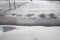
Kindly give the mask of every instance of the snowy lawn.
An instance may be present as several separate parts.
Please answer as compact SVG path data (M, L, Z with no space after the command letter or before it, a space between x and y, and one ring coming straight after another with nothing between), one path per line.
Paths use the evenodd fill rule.
M50 27L38 26L28 26L30 27L26 26L15 26L17 29L7 32L4 33L0 38L0 40L60 40L60 27L54 26L56 27Z

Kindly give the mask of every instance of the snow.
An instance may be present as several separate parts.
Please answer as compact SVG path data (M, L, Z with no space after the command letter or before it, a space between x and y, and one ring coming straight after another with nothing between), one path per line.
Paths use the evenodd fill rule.
M26 27L22 26L21 25L20 29L16 29L5 33L2 35L0 39L3 38L2 40L60 40L60 27L50 27L38 26L30 26L32 27L24 26ZM20 28L18 26L15 27Z
M3 31L1 25L0 28L0 37L3 33Z
M13 26L17 28L17 29L4 33L1 31L0 32L0 40L60 40L60 27L50 27L36 26L28 26L30 27L26 26ZM17 12L16 13L18 14L21 13L25 15L26 14L31 13L40 15L38 14L42 13L52 13L50 12L56 13L56 12L60 13L60 11L57 10L60 10L60 5L58 4L56 4L52 2L52 3L46 1L42 2L44 1L40 1L39 3L35 2L30 2L25 5L22 6L12 12L13 13ZM8 16L10 17L6 16L6 18L4 17L0 18L0 20L4 20L2 18L6 19L5 20L1 22L17 23L16 21L18 20L14 20L17 18L12 19L14 18L12 17ZM48 11L41 11L41 12L39 11L43 9L44 10L50 10ZM4 8L7 8L9 6L5 7L4 7L5 5L4 4L2 5ZM7 18L8 20L9 21L6 20ZM49 11L52 10L54 11ZM1 3L0 2L0 4L1 4ZM7 3L7 5L8 5L8 4ZM48 8L47 9L47 7L48 7ZM2 9L3 9L3 8L2 7ZM25 9L27 10L24 10ZM19 19L19 18L18 17L18 19ZM23 17L23 19L24 19L24 18ZM10 21L10 19L11 19L11 20ZM21 19L21 21L22 21L22 20ZM19 22L20 21L18 21L18 22Z

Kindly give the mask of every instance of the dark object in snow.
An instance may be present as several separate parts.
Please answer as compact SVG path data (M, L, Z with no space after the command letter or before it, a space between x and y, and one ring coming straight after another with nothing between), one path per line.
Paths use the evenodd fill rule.
M13 15L17 15L14 13L12 14L11 15L15 16Z
M32 1L33 0L31 0L31 1Z
M11 31L12 30L17 29L13 27L3 27L3 32Z
M40 14L39 17L44 18L46 17L45 14Z
M52 13L48 15L51 17L49 18L56 19L56 16Z
M34 14L28 14L25 16L30 17L34 16Z

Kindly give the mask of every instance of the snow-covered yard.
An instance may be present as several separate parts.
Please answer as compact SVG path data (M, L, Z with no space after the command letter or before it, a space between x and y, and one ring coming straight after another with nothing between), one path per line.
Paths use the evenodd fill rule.
M27 26L12 26L18 28L11 31L5 32L1 37L0 35L0 40L60 40L60 27L58 26L50 27L38 26L29 26L31 27Z
M52 26L52 27L49 27L48 26L46 27L46 26L15 26L13 25L13 26L12 25L8 25L8 26L7 25L5 27L8 27L9 26L10 27L12 26L12 27L15 27L17 29L11 30L11 31L3 32L2 26L0 26L0 40L60 40L60 26ZM42 1L37 3L37 2L30 2L25 5L22 6L21 7L19 6L19 8L16 9L16 10L13 10L13 12L11 12L11 13L16 13L18 16L20 13L23 14L23 17L18 17L15 15L15 16L13 16L9 13L8 15L2 17L2 16L0 16L0 23L2 23L2 24L4 23L4 24L8 24L9 23L9 24L15 24L16 23L16 24L20 24L21 22L22 24L26 24L27 23L27 24L33 24L36 22L38 23L41 19L38 19L34 22L33 18L31 17L31 19L27 17L26 17L26 14L28 14L28 13L38 14L39 15L40 13L51 13L51 12L55 14L55 13L60 13L60 6L58 2L54 3L53 2L50 3L50 2L47 2L47 1L43 2ZM3 3L3 5L0 6L0 8L1 10L6 10L6 9L8 6L6 6L6 5L9 5L7 3ZM58 22L55 21L55 22L53 22L54 20L50 22L53 22L52 24L57 23L60 24L60 21ZM42 10L43 9L43 10L49 10L49 11L46 12L46 11L45 12L42 11L40 12L40 9ZM50 10L53 10L53 11L50 11ZM26 17L25 19L23 18ZM55 9L56 11L54 11ZM34 16L35 18L36 16ZM43 21L45 21L44 19ZM18 3L20 5L20 4ZM56 4L56 3L58 3ZM47 7L49 7L47 8ZM1 3L0 3L1 4ZM24 3L23 3L24 4ZM5 5L6 4L6 5ZM17 4L16 4L17 5ZM2 6L3 6L3 7ZM4 6L5 6L5 7ZM5 9L4 9L5 8ZM59 10L59 11L58 11ZM0 12L1 13L1 12ZM3 13L4 14L4 13ZM10 15L9 14L10 14ZM25 15L25 16L24 15ZM20 19L21 18L21 19ZM60 20L60 19L59 19ZM48 21L49 22L49 21ZM32 23L31 23L32 22ZM45 22L46 23L46 22ZM51 23L50 23L51 24Z

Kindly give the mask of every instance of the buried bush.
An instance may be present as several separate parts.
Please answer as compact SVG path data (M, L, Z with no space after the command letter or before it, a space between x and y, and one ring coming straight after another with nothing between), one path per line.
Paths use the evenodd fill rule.
M56 19L56 16L55 15L51 13L50 15L49 13L50 18L52 18Z
M45 14L40 14L39 17L44 18L46 18Z
M34 16L34 14L28 14L25 16L30 17Z

